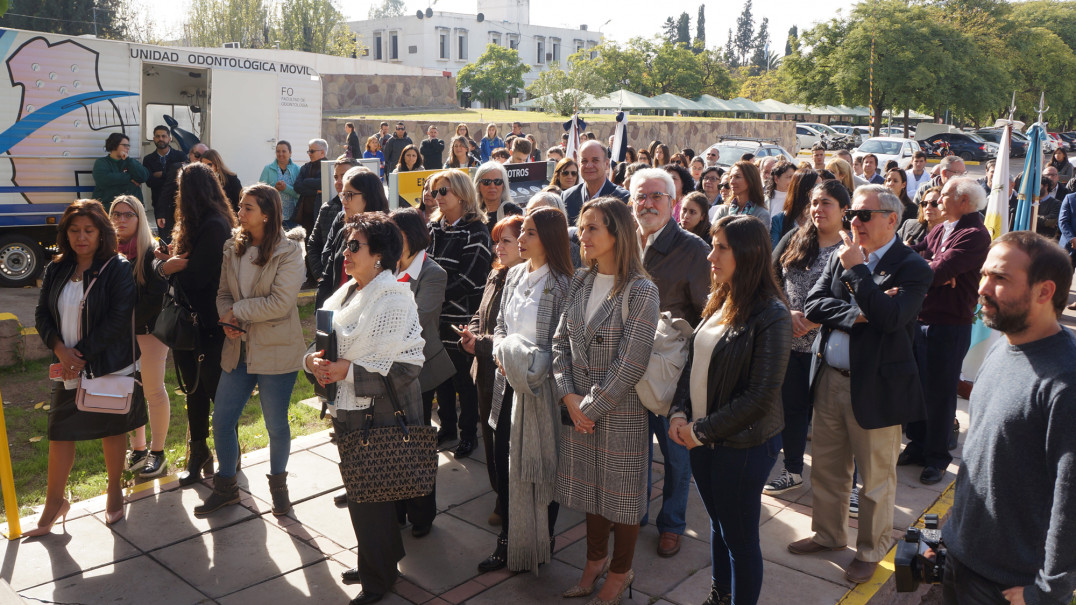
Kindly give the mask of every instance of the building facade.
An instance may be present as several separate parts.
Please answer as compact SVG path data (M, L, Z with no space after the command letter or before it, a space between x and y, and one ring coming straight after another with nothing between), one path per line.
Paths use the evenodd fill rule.
M529 0L478 0L476 14L452 13L428 9L415 14L400 17L355 21L349 23L350 28L367 47L362 60L439 70L455 77L462 67L478 59L490 43L519 51L521 60L532 68L523 77L525 85L532 83L543 69L556 64L563 66L568 56L580 50L592 49L601 42L601 33L590 31L584 23L578 29L532 25L529 16ZM461 104L470 105L468 93L461 94Z

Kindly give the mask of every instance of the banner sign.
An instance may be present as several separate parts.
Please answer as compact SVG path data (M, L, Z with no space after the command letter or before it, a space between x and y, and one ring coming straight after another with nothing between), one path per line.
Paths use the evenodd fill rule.
M554 162L532 162L534 163L510 164L504 166L507 171L509 179L509 189L513 201L523 209L531 197L550 184L552 172L555 166Z
M402 172L394 172L390 174L388 179L389 187L388 197L390 208L398 207L403 208L406 204L417 208L421 202L423 188L427 179L442 170L429 170ZM467 172L469 177L473 172L466 169L455 169Z

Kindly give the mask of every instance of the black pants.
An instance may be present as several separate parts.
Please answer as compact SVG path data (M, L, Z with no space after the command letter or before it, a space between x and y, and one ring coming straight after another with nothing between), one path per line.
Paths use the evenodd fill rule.
M943 601L947 605L1007 605L1008 601L1003 595L1002 591L1010 587L1001 585L982 576L965 566L953 556L951 552L947 556L942 588Z
M910 441L905 450L925 465L945 470L954 458L947 448L957 409L957 393L963 359L969 349L972 325L930 325L916 323L914 349L919 368L926 407L926 419L907 424L906 433Z
M422 526L432 524L437 513L436 504L436 483L432 492L426 495L396 502L397 521L404 522L408 520L415 526ZM422 393L424 424L428 426L431 424L431 415L434 390Z
M810 382L811 353L792 351L782 387L782 401L785 420L785 426L782 432L782 438L784 454L784 467L788 472L802 475L804 466L804 456L811 410Z
M214 400L221 372L221 358L224 335L211 332L201 334L200 346L198 351L173 351L174 360L184 384L189 388L198 379L197 387L186 395L186 402L190 439L194 441L203 441L209 437L211 404ZM199 355L204 355L202 361L198 361Z
M465 439L475 441L477 437L478 410L477 391L470 374L470 367L474 359L452 347L448 347L447 351L457 372L454 376L437 387L438 414L441 430L450 433L458 433L461 440ZM458 396L460 410L458 418L455 403Z
M511 387L506 385L506 391L501 406L496 429L494 433L494 460L497 483L498 501L502 506L502 528L499 536L507 539L509 530L509 458L513 397L514 393ZM549 537L553 538L557 516L559 512L559 503L551 501L548 508L548 523Z

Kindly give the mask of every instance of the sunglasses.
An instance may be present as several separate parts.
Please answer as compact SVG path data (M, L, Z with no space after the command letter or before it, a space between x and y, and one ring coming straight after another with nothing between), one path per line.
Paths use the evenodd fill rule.
M860 221L865 223L870 221L874 214L888 214L892 212L888 210L870 210L863 209L859 210L845 210L844 215L845 219L849 221L858 218Z
M351 253L355 254L360 250L362 246L368 246L371 244L364 242L360 242L356 240L348 240L346 243L346 247Z
M563 176L567 176L574 177L578 176L578 171L564 171L561 173Z
M499 178L493 179L480 179L479 183L483 186L488 186L492 185L499 186L503 185L503 180Z
M309 154L313 154L321 150L317 149L308 149L307 152Z
M924 200L919 203L920 207L924 208L928 205L934 208L938 208L941 204L940 201L928 201Z
M719 185L719 189L729 189L730 187L731 186L727 183L726 183Z
M430 192L431 197L435 198L439 196L442 197L446 197L450 191L448 187L439 187L441 188L431 189Z

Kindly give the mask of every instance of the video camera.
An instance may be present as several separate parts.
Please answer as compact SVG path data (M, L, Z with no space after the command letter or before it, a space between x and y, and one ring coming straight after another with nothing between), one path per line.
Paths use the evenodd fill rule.
M939 519L937 514L929 514L924 517L925 528L909 527L903 539L898 543L894 558L896 586L897 592L914 592L920 584L940 584L943 578L947 553L939 527Z

